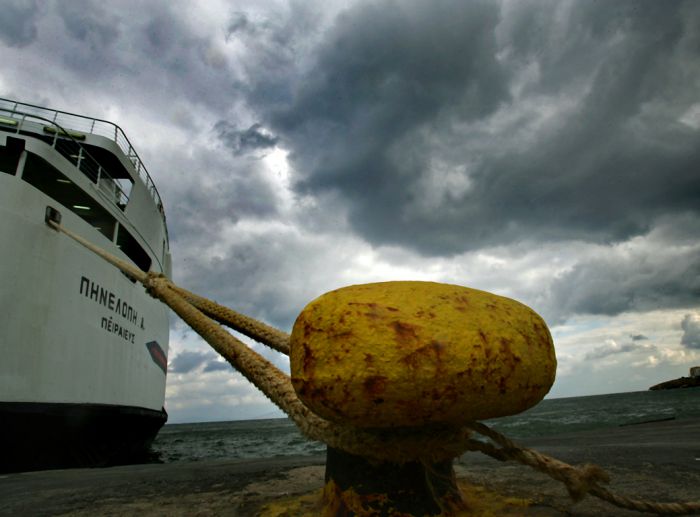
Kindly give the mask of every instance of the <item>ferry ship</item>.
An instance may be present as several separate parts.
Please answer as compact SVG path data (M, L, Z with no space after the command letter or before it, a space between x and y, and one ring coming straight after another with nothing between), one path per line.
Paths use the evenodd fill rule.
M164 407L169 331L168 309L147 294L142 286L46 223L47 214L60 218L63 226L145 271L152 270L172 276L166 221L161 198L146 168L121 128L111 122L0 98L0 316L0 472L76 466L96 466L128 462L142 456L168 417Z

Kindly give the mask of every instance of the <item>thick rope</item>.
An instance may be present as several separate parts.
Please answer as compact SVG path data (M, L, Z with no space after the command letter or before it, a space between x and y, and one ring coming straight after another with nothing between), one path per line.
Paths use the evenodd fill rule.
M506 458L515 460L547 474L565 484L572 499L576 501L581 500L596 484L609 482L609 476L600 467L593 465L587 465L577 468L533 450L519 446L506 437L481 423L476 422L469 425L475 431L487 437L502 447L501 452Z
M289 355L289 334L283 332L262 322L195 294L170 282L169 287L210 318L231 328L285 355Z
M659 503L629 498L615 494L599 485L609 481L608 474L595 464L575 467L530 449L522 447L482 423L474 422L460 428L442 427L415 429L364 430L339 425L325 420L311 412L297 397L289 377L260 355L221 327L217 320L284 353L288 353L288 336L276 329L198 296L175 285L162 274L153 272L147 273L116 257L53 221L47 221L50 226L75 240L144 285L150 294L168 305L235 368L257 387L292 419L305 436L351 453L381 461L400 463L415 461L431 464L454 458L469 450L479 451L501 461L514 460L536 469L565 484L572 499L579 500L589 493L619 507L637 511L676 515L700 513L700 502L672 503ZM486 436L502 448L470 438L472 430Z
M474 449L502 461L513 460L531 467L565 484L572 499L577 501L590 494L621 508L642 512L647 512L668 515L677 515L700 514L700 502L685 502L661 503L630 498L616 494L599 485L610 481L608 474L599 466L587 464L580 467L575 467L531 449L520 446L501 434L482 423L475 422L468 425L473 430L487 437L502 447L500 449L488 444L474 440L470 441Z

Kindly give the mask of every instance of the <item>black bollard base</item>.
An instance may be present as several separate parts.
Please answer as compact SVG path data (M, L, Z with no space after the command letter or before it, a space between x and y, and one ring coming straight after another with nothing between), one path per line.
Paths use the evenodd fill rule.
M408 515L415 516L449 514L466 508L456 483L452 460L426 465L418 462L373 464L363 457L350 454L335 448L327 447L324 498L324 515L362 516L367 515L379 516Z

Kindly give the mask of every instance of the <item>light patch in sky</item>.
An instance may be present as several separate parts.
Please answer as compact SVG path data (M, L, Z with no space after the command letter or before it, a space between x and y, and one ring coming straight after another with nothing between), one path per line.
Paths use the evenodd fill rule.
M552 329L558 361L557 378L549 396L559 397L627 391L646 390L651 386L667 380L687 375L689 366L700 361L700 350L688 350L681 345L682 331L680 324L684 316L684 310L669 311L652 311L644 313L624 313L617 316L592 318L578 317ZM642 334L648 336L648 340L634 341L633 336ZM600 385L600 379L606 380Z
M680 122L696 130L700 130L700 103L696 103L691 106L688 109L679 119L679 123Z
M427 169L416 183L414 193L418 200L416 204L422 211L427 212L439 209L447 203L461 201L469 191L472 184L469 177L469 164L455 164L449 163L437 157L432 157L427 165Z
M294 209L296 197L290 183L291 179L291 168L288 159L289 151L277 146L271 150L266 152L262 159L265 166L264 170L269 184L273 186L281 211L288 212Z

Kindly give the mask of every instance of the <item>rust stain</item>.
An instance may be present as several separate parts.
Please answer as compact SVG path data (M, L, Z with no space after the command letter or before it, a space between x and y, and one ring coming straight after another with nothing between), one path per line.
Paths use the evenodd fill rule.
M383 376L370 376L366 378L363 384L366 391L375 398L385 392L386 388L387 381L387 377Z
M538 322L534 324L534 329L537 335L540 347L548 348L550 343L551 338L550 334L545 325Z
M460 371L456 373L456 377L459 379L461 379L463 377L471 377L472 375L472 368L467 368L466 370Z
M467 296L463 295L456 297L456 302L459 302L453 307L460 312L464 313L469 311L470 306L470 302Z
M516 331L521 335L529 349L532 349L533 347L530 335L522 330L522 329L517 328Z
M414 351L402 357L399 361L409 368L416 369L420 365L423 348Z
M348 302L348 306L366 307L368 310L364 312L360 311L356 311L357 316L364 316L371 319L379 319L382 317L381 312L381 308L377 303L371 302Z
M304 373L310 376L312 375L316 364L316 360L308 344L305 341L302 345L304 353L303 356L303 369Z
M441 358L442 353L448 348L445 344L441 342L436 340L432 340L429 346L430 346L433 351L435 354L437 359L440 360Z
M308 321L304 321L303 324L303 337L306 339L310 336L314 329L313 327Z
M378 304L374 302L348 302L347 305L362 306L366 306L372 308L377 308Z
M403 322L399 321L394 321L391 325L397 337L400 342L413 341L417 340L418 336L416 331L417 327L408 323Z
M353 331L349 329L345 329L347 330L342 330L334 332L329 332L329 336L335 339L338 339L347 338L353 335Z
M505 359L509 358L513 356L511 347L512 341L508 338L502 336L499 340L500 344L500 352L503 358Z
M443 371L445 366L442 361L442 354L448 347L441 342L434 340L429 344L418 348L410 353L403 356L400 360L400 362L409 367L415 369L421 365L427 363L433 363L436 367L436 373Z
M439 399L446 399L449 401L455 401L458 397L458 393L456 387L453 385L447 385L439 395Z

